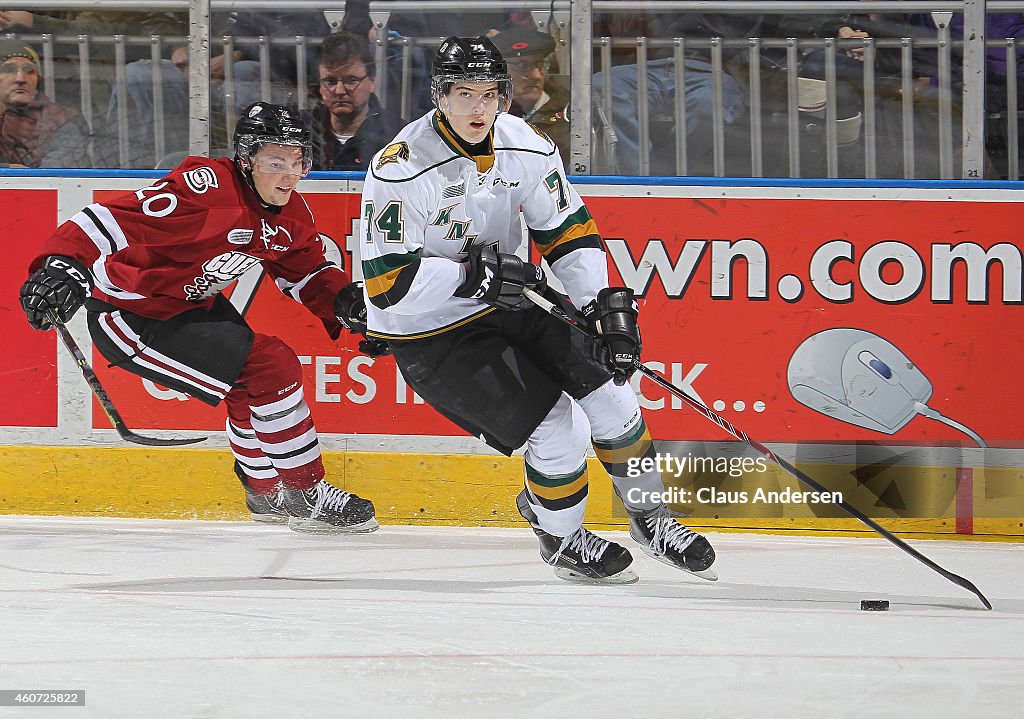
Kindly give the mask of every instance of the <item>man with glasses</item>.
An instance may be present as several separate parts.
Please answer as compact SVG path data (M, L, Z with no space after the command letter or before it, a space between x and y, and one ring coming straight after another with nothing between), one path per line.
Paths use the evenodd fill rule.
M319 93L322 103L312 111L310 119L313 130L313 167L318 170L337 170L364 171L371 157L388 142L406 123L397 113L384 109L374 93L376 88L375 65L366 39L346 32L338 32L324 38L319 66Z
M507 63L513 95L509 113L520 117L544 132L555 142L564 163L568 161L571 134L568 116L569 93L562 85L552 80L549 75L551 60L550 55L555 51L555 43L550 35L527 28L513 28L503 31L492 38Z
M227 408L227 435L254 520L288 523L294 531L317 533L366 532L377 528L372 503L326 482L315 428L304 398L301 366L293 350L278 338L254 332L221 292L256 264L261 264L283 292L321 318L329 335L336 339L344 325L358 331L366 314L361 291L343 270L327 260L312 215L294 187L310 171L309 133L292 108L259 102L247 108L235 127L235 158L189 157L162 180L104 203L92 203L59 227L32 262L19 296L31 327L48 330L51 314L66 323L84 303L88 311L88 326L96 348L114 365L214 406L224 401Z
M408 125L371 161L362 196L361 254L369 336L387 342L409 387L447 418L506 456L525 446L525 485L515 504L538 536L541 556L561 579L586 583L623 584L637 581L629 550L582 527L588 492L587 454L592 445L627 508L631 534L644 552L674 567L713 581L715 553L708 541L676 521L661 500L664 488L659 472L629 472L632 463L654 456L654 447L629 379L641 350L637 306L630 288L609 286L608 262L598 230L581 198L567 180L557 149L549 138L507 112L513 88L504 58L487 37L450 37L442 43L433 62L431 89L436 111ZM593 337L588 340L531 303L525 290L546 293L546 271L516 255L524 239L523 224L549 268L567 289L569 300L550 291L547 298L569 312L584 312Z

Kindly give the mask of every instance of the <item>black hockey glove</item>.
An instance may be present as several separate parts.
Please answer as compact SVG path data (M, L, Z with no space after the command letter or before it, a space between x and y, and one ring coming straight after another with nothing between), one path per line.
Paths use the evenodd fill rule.
M361 282L352 282L341 289L334 301L334 312L339 322L353 333L365 335L367 328L367 311Z
M367 311L361 282L352 282L341 289L334 301L334 311L337 318L351 333L363 335L363 339L359 343L359 351L373 358L384 356L392 353L386 341L367 337Z
M637 321L638 309L632 290L627 288L605 288L600 291L596 299L585 306L583 312L595 334L593 345L594 358L599 363L609 368L613 372L615 384L623 385L636 370L634 361L639 360L642 347L641 339Z
M47 310L52 310L61 322L68 322L84 303L90 292L92 283L88 269L77 260L64 256L54 255L46 258L43 264L20 288L20 301L29 323L35 329L44 330L50 328L50 323L46 316Z
M503 310L522 310L534 306L523 294L524 289L530 289L542 294L546 287L546 280L543 269L537 265L527 262L514 255L497 252L494 247L474 245L469 249L467 278L454 294L455 297L474 298Z

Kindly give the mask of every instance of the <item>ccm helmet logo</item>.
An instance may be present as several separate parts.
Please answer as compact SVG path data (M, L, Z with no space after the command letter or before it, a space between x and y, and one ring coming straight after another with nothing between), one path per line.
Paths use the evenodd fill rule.
M468 68L488 68L491 64L488 62L471 62L466 64Z

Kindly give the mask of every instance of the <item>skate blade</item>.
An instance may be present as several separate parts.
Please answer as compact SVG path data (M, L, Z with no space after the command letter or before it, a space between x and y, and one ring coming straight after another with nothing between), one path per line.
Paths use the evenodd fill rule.
M641 545L641 550L650 557L662 563L708 581L718 581L719 577L713 565L703 570L698 571L694 571L684 566L681 566L673 562L663 555L659 554L654 551L647 545Z
M256 522L270 524L283 524L287 523L289 518L287 516L272 514L257 514L253 513L251 516L252 520Z
M345 526L339 526L315 520L295 517L289 517L288 526L293 531L308 534L346 534L369 533L379 529L379 525L374 517L361 523Z
M614 585L619 584L630 584L638 582L639 577L633 569L628 567L616 574L601 578L595 578L586 576L567 568L561 567L555 567L554 572L557 577L566 581L583 584L610 584Z

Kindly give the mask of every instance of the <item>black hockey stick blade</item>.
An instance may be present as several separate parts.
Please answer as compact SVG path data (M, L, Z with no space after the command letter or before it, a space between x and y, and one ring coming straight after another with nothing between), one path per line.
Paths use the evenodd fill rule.
M652 369L635 358L634 363L635 368L663 389L687 403L690 407L731 435L751 448L810 488L818 492L827 492L827 488L787 461L779 457L764 445L752 439L741 430ZM945 569L893 534L856 508L844 501L838 501L837 505L851 516L857 519L902 550L948 580L974 594L989 611L993 605L982 592L969 580ZM540 308L581 332L591 335L591 330L584 319L572 316L532 290L526 289L523 294Z
M66 348L75 360L85 379L114 428L122 439L137 444L149 446L180 446L192 444L206 440L205 436L190 438L158 438L141 435L130 430L124 422L115 406L69 330L55 315L52 311L46 311L47 318L58 334Z

